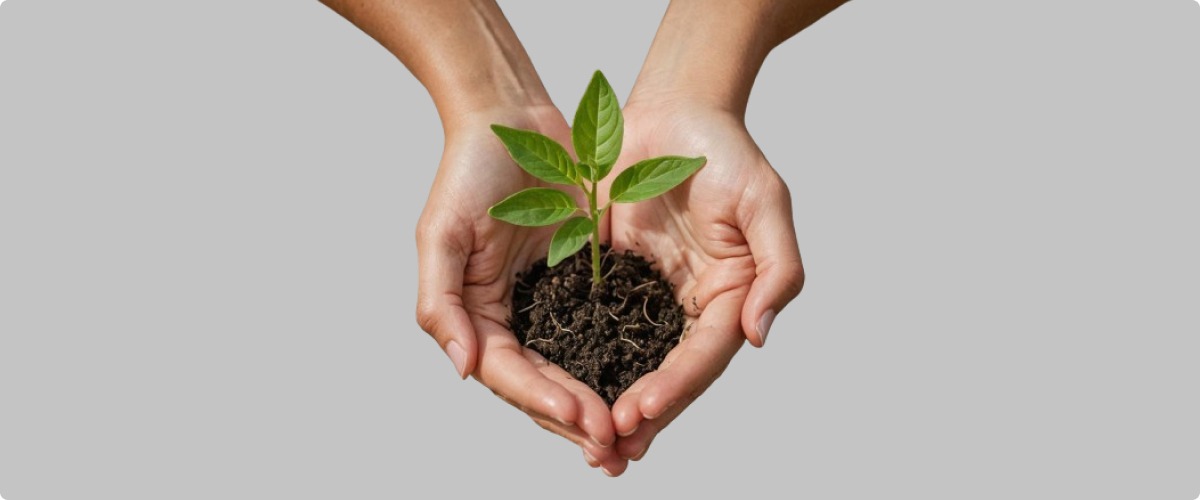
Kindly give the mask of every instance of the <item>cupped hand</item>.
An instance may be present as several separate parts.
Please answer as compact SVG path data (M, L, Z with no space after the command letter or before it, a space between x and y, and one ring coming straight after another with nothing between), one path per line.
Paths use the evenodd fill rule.
M631 102L625 109L625 146L617 169L645 158L667 155L707 156L707 164L686 183L660 197L634 204L613 204L609 228L615 249L632 249L654 260L666 278L676 285L677 298L683 304L691 323L681 343L669 353L659 369L646 375L618 398L612 409L619 456L639 460L655 437L720 375L745 340L761 348L776 314L801 291L804 275L795 236L789 190L748 134L742 119L733 113L691 104L647 106Z
M495 220L486 215L489 207L514 192L541 184L522 171L512 160L488 127L494 123L538 131L569 145L570 131L561 114L554 108L481 111L447 124L445 148L435 181L417 227L419 264L418 323L441 345L462 378L471 375L509 403L528 414L537 424L580 445L590 466L601 467L608 475L620 475L628 462L616 454L612 414L598 394L560 368L520 344L507 325L515 274L545 255L553 228L523 228Z

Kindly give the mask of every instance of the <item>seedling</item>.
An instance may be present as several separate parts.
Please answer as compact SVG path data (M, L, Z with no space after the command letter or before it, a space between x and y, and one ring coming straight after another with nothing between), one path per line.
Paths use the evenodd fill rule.
M615 93L602 73L596 70L577 109L572 128L572 141L578 160L574 161L563 146L538 132L492 125L492 129L504 144L513 159L524 171L545 182L578 187L586 195L587 207L577 204L573 196L559 189L539 187L525 189L506 198L487 210L491 217L520 226L547 226L562 223L552 236L547 259L547 266L554 266L577 252L590 240L593 288L603 284L600 268L599 223L613 203L632 203L657 197L679 185L706 164L706 157L663 156L640 161L621 172L613 181L609 191L609 201L601 208L597 202L598 185L611 171L619 156L623 142L624 122Z

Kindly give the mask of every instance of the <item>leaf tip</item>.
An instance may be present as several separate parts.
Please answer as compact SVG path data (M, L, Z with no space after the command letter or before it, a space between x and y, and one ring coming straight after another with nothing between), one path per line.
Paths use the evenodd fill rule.
M592 83L600 86L600 88L611 88L611 85L601 70L597 69L593 74Z

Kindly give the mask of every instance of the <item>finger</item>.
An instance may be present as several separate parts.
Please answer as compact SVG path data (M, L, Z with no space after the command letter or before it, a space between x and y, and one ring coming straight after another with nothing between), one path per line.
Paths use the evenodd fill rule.
M621 437L615 445L618 456L634 461L641 460L646 454L655 437L683 411L683 406L670 409L667 415L658 419L645 421L645 425L641 426L632 435Z
M525 357L512 335L500 326L482 321L475 326L481 331L479 363L474 375L478 380L507 401L527 413L543 415L565 425L574 425L579 417L579 409L575 396L560 384L549 379Z
M738 322L739 313L743 303L744 293L732 291L719 296L708 305L695 323L694 330L673 350L671 359L665 361L656 372L655 378L640 391L639 408L644 418L655 419L665 415L668 409L678 405L685 406L701 394L723 371L744 341Z
M604 448L611 446L615 442L616 436L613 426L613 420L608 407L598 394L586 384L575 378L559 366L546 360L542 355L530 349L524 349L524 353L527 359L543 373L547 378L560 384L574 395L580 410L579 418L575 425L582 430L597 447Z
M417 320L422 329L431 335L451 360L460 378L464 378L475 370L478 358L476 333L462 301L463 277L470 241L457 241L448 232L448 225L423 221L418 225L417 240L419 266L417 312ZM458 238L470 240L469 234Z
M625 458L639 457L652 439L710 386L723 371L745 340L739 326L739 314L745 292L731 291L716 297L706 308L696 323L695 330L672 351L659 369L641 380L642 386L626 391L614 405L614 426L622 437L618 438L617 445L619 455ZM635 406L637 415L633 415Z
M640 378L623 393L618 398L611 409L614 429L617 435L622 437L631 435L637 430L644 419L640 409L640 403L641 393L645 386L651 383L656 376L656 372L650 372Z
M530 415L538 425L547 430L563 437L580 447L585 461L593 468L601 468L605 474L614 477L618 476L626 470L628 461L617 454L615 446L600 447L593 442L591 437L582 431L577 425L564 425L543 416Z
M804 283L804 272L796 237L790 197L786 184L773 173L763 189L767 192L740 216L740 223L755 262L755 277L745 304L741 312L741 326L751 344L757 347L763 346L776 316L786 305L800 293Z

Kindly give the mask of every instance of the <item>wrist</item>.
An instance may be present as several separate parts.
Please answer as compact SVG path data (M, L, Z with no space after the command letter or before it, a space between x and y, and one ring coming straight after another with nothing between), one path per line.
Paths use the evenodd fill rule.
M430 91L444 127L448 131L490 116L499 118L512 117L537 116L545 114L547 109L555 109L540 83L534 88L518 85L514 85L512 81L498 81L489 77L481 77L456 85L442 87L439 92Z
M546 103L528 102L500 103L494 102L473 107L457 109L452 113L442 113L442 121L445 135L448 142L458 138L469 137L480 134L491 135L490 125L495 124L502 124L510 127L537 131L546 135L556 136L565 133L569 138L569 128L558 109L547 101Z
M629 99L630 103L671 101L729 112L738 116L744 115L754 81L769 52L776 44L761 30L762 18L769 13L765 8L748 8L736 2L691 1L687 2L672 2L656 36Z

